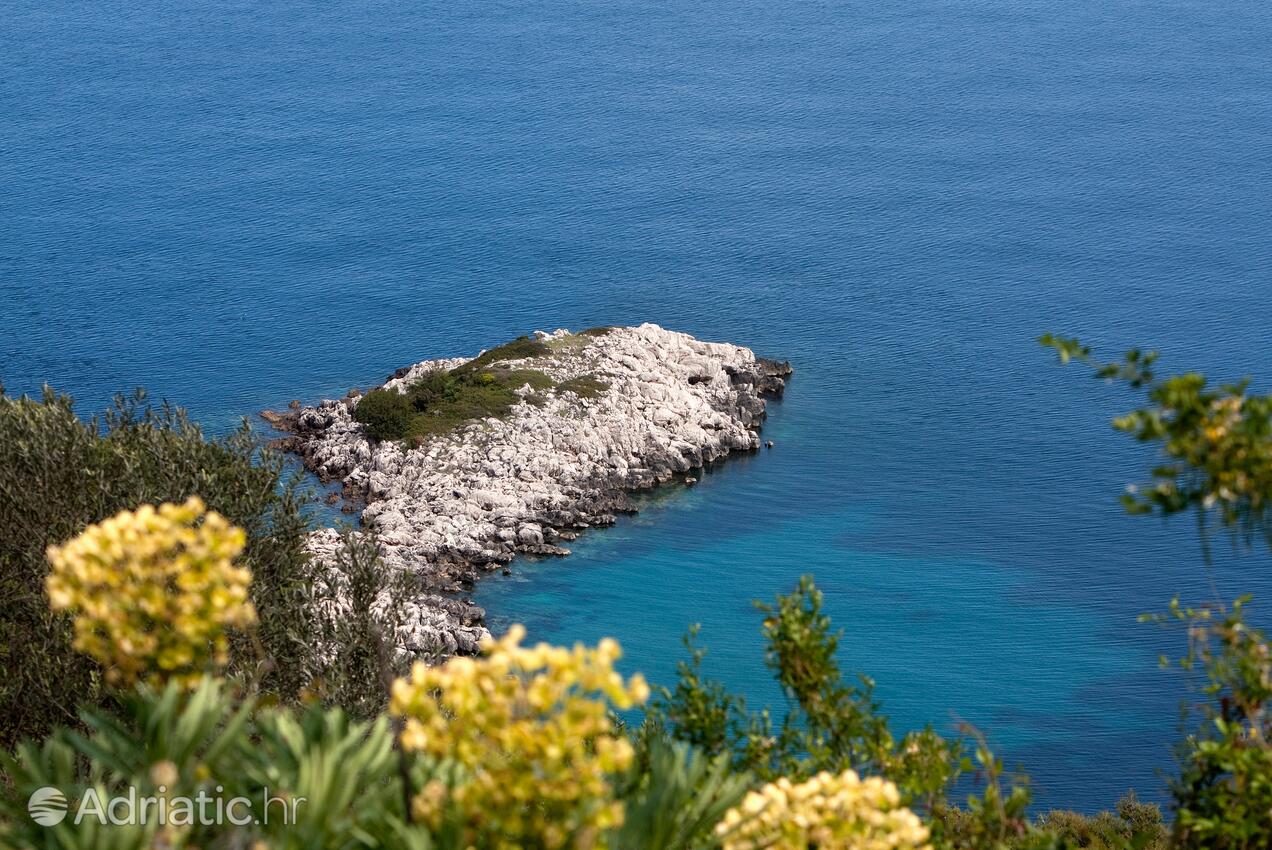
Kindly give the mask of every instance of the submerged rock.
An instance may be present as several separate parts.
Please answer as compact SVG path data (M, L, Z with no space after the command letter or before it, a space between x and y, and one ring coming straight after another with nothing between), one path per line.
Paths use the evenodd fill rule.
M361 398L355 395L265 417L288 435L278 445L296 454L323 482L340 481L347 503L363 500L362 523L377 533L386 566L415 573L426 592L414 601L398 643L403 651L429 655L473 652L483 634L480 608L442 595L470 586L480 573L502 567L520 553L565 555L556 542L572 540L578 529L612 524L615 514L635 510L628 492L649 488L737 451L753 451L761 445L757 432L766 412L764 396L781 394L791 365L758 357L738 345L705 342L651 324L579 334L563 331L535 334L550 352L518 360L498 361L501 367L536 370L552 378L551 388L523 386L508 416L465 422L449 434L433 436L415 445L370 441L352 414ZM424 361L395 371L384 388L401 392L432 371L457 367L468 359ZM320 558L331 558L333 532L316 532L311 547Z

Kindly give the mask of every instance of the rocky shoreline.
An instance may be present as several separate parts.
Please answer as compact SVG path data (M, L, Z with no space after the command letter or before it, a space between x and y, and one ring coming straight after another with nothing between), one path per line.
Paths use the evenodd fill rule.
M658 486L734 452L760 448L758 431L766 413L765 397L783 393L790 364L766 359L739 345L706 342L647 323L638 327L595 329L581 334L536 332L542 353L526 358L490 361L490 368L532 369L541 380L516 388L517 401L506 415L469 421L448 433L410 441L371 441L353 415L361 396L354 390L347 398L262 416L287 435L277 445L297 455L323 482L340 482L347 511L360 507L364 527L376 533L385 564L418 578L421 595L408 601L398 635L400 651L414 655L472 653L485 633L482 609L453 595L471 587L481 574L508 564L517 554L568 555L565 545L584 529L612 524L616 514L635 510L630 493ZM383 388L404 393L424 377L468 363L469 358L426 361L396 371ZM329 565L341 541L333 529L322 529L311 536L310 550Z

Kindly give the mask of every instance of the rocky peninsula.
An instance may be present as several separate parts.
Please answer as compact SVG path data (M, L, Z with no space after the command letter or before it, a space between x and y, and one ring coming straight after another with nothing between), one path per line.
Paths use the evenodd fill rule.
M562 555L581 530L613 523L616 514L635 510L630 493L663 484L734 452L757 450L768 396L780 395L792 370L788 363L764 359L743 346L702 341L649 323L634 327L542 332L468 358L431 360L398 370L380 389L264 416L288 436L279 442L325 482L340 482L347 509L360 509L364 528L376 534L386 566L418 576L422 593L410 601L399 634L399 649L415 655L470 653L485 634L482 609L456 596L486 571L506 566L517 554ZM324 529L313 534L310 545L317 557L330 562L340 542L335 530Z

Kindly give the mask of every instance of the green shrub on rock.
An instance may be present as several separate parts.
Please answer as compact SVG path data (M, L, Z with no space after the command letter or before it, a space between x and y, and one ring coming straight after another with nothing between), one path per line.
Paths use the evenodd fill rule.
M355 420L363 424L369 437L377 441L402 439L408 435L415 417L415 409L408 397L394 390L381 388L370 391L361 398L352 412Z
M552 354L551 349L546 343L523 335L510 342L491 348L472 360L457 367L452 372L459 374L480 372L492 364L505 361L535 358Z
M506 361L527 359L551 354L551 349L541 341L521 338L489 350L473 360L451 369L434 369L426 372L401 393L385 388L373 390L361 399L353 411L353 418L365 426L368 437L377 441L409 439L417 443L428 437L451 433L466 423L488 418L505 418L522 397L517 391L529 385L531 401L542 401L539 393L558 387L552 377L542 371L501 365ZM585 382L574 388L562 384L562 389L576 389L580 395L597 392L595 383Z

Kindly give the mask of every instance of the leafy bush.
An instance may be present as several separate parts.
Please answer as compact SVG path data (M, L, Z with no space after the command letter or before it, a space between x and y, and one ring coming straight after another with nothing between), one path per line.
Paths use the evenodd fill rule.
M849 768L870 775L886 774L900 785L908 798L932 807L961 768L960 744L944 740L929 729L895 738L873 695L873 683L865 677L846 682L835 658L839 636L821 609L822 597L810 576L804 576L792 594L779 595L774 605L760 605L767 645L765 661L788 698L789 710L776 730L769 710L749 712L742 697L728 693L720 684L702 678L701 663L706 652L696 646L696 626L686 639L691 659L678 665L678 680L673 688L659 688L652 709L652 721L675 738L700 747L710 754L730 753L736 767L766 779L788 776L805 778L826 770L837 774Z
M415 410L410 399L395 390L380 388L370 391L361 397L353 410L354 419L364 425L368 436L374 440L397 440L407 436L415 419Z
M556 382L542 371L498 365L506 361L550 355L551 349L542 342L522 337L510 343L491 349L473 360L452 369L437 369L427 372L407 388L404 394L383 388L370 391L353 410L354 419L365 425L368 436L375 440L410 439L417 442L429 437L451 433L463 424L481 419L506 417L522 398L517 391L527 385L535 392L557 388ZM575 379L575 383L565 382L560 388L595 394L596 384L589 379Z
M1249 379L1211 389L1205 376L1194 372L1161 378L1152 371L1158 352L1129 351L1122 362L1098 363L1092 357L1090 349L1076 340L1047 334L1039 342L1056 350L1062 362L1077 360L1092 366L1098 379L1124 381L1131 389L1144 390L1149 404L1114 420L1114 426L1143 442L1159 443L1166 462L1152 469L1153 482L1143 487L1130 487L1122 499L1127 510L1136 513L1160 512L1163 516L1195 508L1203 527L1216 516L1221 527L1247 536L1262 533L1272 548L1272 523L1268 522L1272 505L1272 395L1248 395Z
M625 817L615 843L620 848L659 848L663 850L688 850L710 844L715 826L722 821L726 813L739 803L754 781L748 773L734 771L726 754L708 758L698 749L679 742L673 743L660 734L643 739L643 752L638 752L638 762L620 793L625 802Z
M118 711L86 710L84 735L57 730L41 744L25 743L12 758L0 754L0 764L13 788L0 799L0 847L143 850L150 848L247 847L257 840L272 848L428 848L429 835L409 826L390 722L384 717L365 723L350 722L339 709L295 711L266 707L230 684L207 678L189 695L175 682L163 690L142 689L122 695ZM132 787L139 797L243 799L246 804L233 813L244 825L205 823L196 816L191 823L160 825L152 807L148 823L102 823L90 814L77 824L72 821L80 801L127 796ZM72 807L66 820L55 826L39 826L25 812L28 796L40 787L58 788Z
M414 387L410 391L413 403L417 412L412 420L409 432L412 437L424 437L449 433L465 422L492 417L501 418L507 415L520 398L512 387L505 384L492 372L460 373L444 373L440 382L434 379L424 393L417 393Z
M403 620L405 601L421 593L415 574L390 570L381 560L378 540L371 533L346 530L332 563L320 565L315 579L328 603L323 605L313 637L314 645L329 648L322 659L320 676L310 683L305 695L342 709L356 719L372 718L386 711L390 683L409 668L411 660L399 648L396 637Z
M1179 750L1180 776L1171 783L1176 812L1176 837L1179 848L1234 850L1266 846L1272 834L1272 648L1265 633L1245 622L1244 610L1247 598L1228 606L1213 604L1192 608L1172 602L1169 614L1145 619L1187 630L1189 651L1178 662L1186 669L1204 669L1206 680L1201 692L1209 699L1198 707L1199 721Z
M41 737L54 725L76 723L75 707L103 699L101 667L73 650L70 618L50 610L44 584L49 573L45 550L74 536L90 524L139 505L183 501L194 495L247 533L242 563L253 571L252 600L260 619L255 631L261 647L240 639L230 643L231 670L258 669L262 653L269 660L261 669L261 686L290 699L314 674L310 644L309 565L303 545L308 526L303 510L306 500L295 479L284 480L282 457L259 449L247 425L225 439L207 440L179 409L147 406L143 393L117 401L102 417L84 421L76 416L71 398L46 391L42 400L0 395L0 671L0 747L10 748L21 737Z
M489 374L494 382L509 388L520 388L527 385L536 390L547 390L558 386L550 376L541 371L524 369L508 369L500 367L495 367L483 375Z
M1165 850L1169 836L1161 810L1157 805L1140 802L1131 791L1117 802L1115 813L1105 812L1092 817L1069 811L1052 811L1040 817L1038 821L1039 828L1053 833L1069 846L1094 850L1122 850L1133 840L1142 841L1141 850Z
M1272 549L1272 396L1248 395L1249 379L1215 389L1198 372L1161 378L1152 371L1158 353L1131 350L1122 361L1100 364L1080 341L1046 335L1039 341L1057 351L1062 362L1075 360L1092 366L1098 379L1124 381L1131 389L1144 390L1149 404L1113 421L1115 427L1145 442L1158 443L1166 461L1152 469L1152 485L1131 489L1122 499L1127 510L1136 514L1195 512L1205 545L1215 525L1249 548L1260 535ZM1186 630L1189 650L1178 662L1183 668L1205 670L1204 701L1191 712L1197 721L1180 748L1180 776L1171 784L1176 817L1171 844L1183 848L1265 848L1272 839L1272 651L1265 633L1245 622L1246 597L1229 606L1219 599L1193 607L1173 600L1167 614L1141 618ZM1209 562L1209 548L1203 544L1203 554Z

